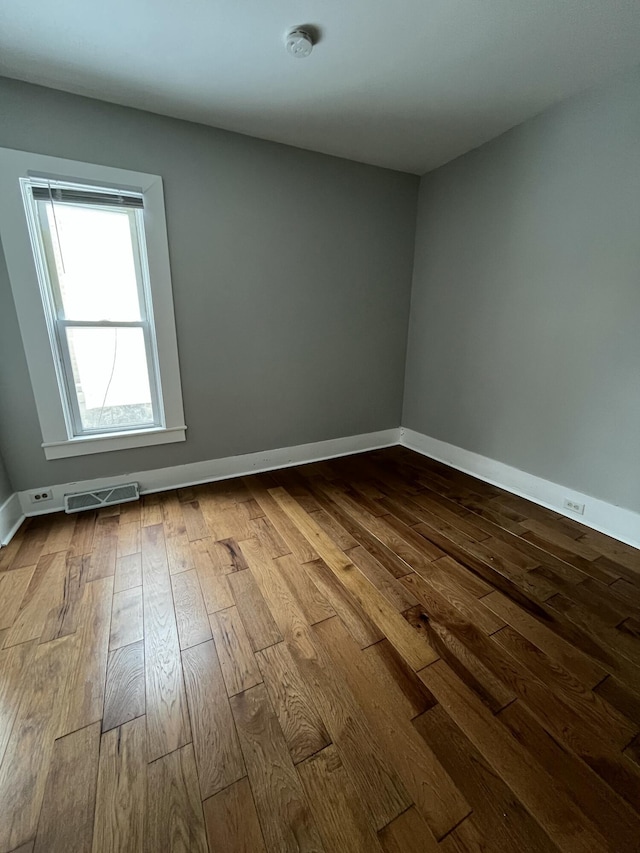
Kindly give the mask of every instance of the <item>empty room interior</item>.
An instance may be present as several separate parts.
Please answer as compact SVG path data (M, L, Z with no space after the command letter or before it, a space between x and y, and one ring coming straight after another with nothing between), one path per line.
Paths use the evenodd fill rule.
M638 853L640 849L640 4L635 0L403 0L398 4L314 2L85 3L5 0L0 9L0 853Z

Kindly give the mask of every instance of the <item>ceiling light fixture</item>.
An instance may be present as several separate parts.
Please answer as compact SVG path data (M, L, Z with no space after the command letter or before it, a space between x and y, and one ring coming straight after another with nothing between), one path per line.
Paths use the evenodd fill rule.
M291 55L297 58L306 58L311 54L314 42L312 37L309 32L299 27L295 27L288 31L285 37L285 41L287 52Z

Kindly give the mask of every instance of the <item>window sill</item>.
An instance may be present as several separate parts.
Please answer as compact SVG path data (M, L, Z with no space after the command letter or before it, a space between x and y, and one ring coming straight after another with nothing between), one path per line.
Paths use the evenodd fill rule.
M105 435L78 437L64 441L52 442L44 442L42 446L48 460L64 458L155 445L177 442L186 440L186 425L177 427L149 429L116 433Z

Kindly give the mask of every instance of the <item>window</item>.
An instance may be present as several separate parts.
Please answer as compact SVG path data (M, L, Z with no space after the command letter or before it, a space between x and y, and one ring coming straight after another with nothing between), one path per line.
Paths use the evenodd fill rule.
M185 432L177 358L161 178L0 149L0 228L42 428L44 453L50 458L183 440Z

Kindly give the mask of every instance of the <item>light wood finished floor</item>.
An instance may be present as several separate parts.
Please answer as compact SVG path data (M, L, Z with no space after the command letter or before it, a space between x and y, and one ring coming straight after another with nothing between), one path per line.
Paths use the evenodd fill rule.
M52 515L30 521L0 556L0 852L58 853L127 851L376 853L426 853L567 851L629 853L640 850L640 552L512 495L398 447L349 458L157 495L96 514Z

